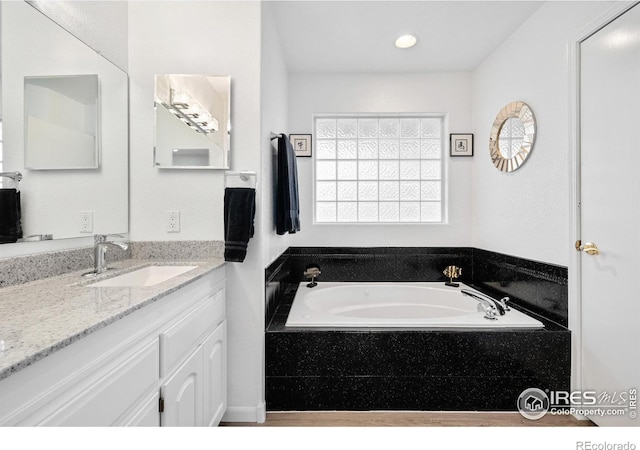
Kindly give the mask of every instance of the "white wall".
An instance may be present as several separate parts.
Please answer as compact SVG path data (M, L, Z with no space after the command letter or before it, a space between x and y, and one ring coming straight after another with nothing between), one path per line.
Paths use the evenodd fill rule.
M259 150L260 98L260 8L257 2L154 1L150 2L131 2L129 12L129 51L131 146L131 236L133 240L223 240L223 200L224 172L213 170L160 170L153 166L154 122L154 74L184 74L231 75L232 116L231 165L234 170L260 170ZM181 233L167 233L165 229L165 213L169 210L179 210L181 214ZM166 33L177 22L190 24L187 33Z
M25 0L30 4L41 11L57 23L94 49L100 52L104 57L124 70L127 71L127 1L111 0L106 1L96 0L87 1L67 0L57 0L53 2L48 0Z
M571 176L569 140L569 42L579 30L610 5L606 2L547 2L485 61L473 74L473 127L477 140L476 155L473 159L473 213L472 246L489 250L567 266L572 248L569 231L570 212L569 205L569 193ZM537 134L534 148L527 162L518 170L509 174L499 173L490 160L488 146L490 129L497 114L504 105L518 99L531 105L537 120Z
M263 228L262 232L265 237L264 260L265 267L289 247L289 235L278 236L275 232L275 202L274 167L277 150L277 140L270 141L270 133L288 133L288 75L271 3L267 2L263 4L262 39L261 97L262 107L261 123L262 149L262 161L261 186L263 194L261 211Z
M297 134L309 134L313 132L313 113L389 113L422 112L448 113L448 133L471 133L471 75L466 73L366 74L324 73L291 73L289 77L289 124L287 132ZM444 150L448 167L449 220L447 224L397 225L313 225L313 197L312 158L297 158L301 217L301 231L290 236L290 246L466 246L470 244L471 202L471 158L448 158L448 145ZM448 134L445 139L448 144Z
M257 2L154 1L150 2L130 2L129 7L129 50L131 145L131 240L223 240L223 201L224 175L222 171L196 170L180 170L162 171L153 166L153 122L154 74L190 74L229 75L231 79L231 119L232 123L231 164L233 170L249 170L261 173L264 138L261 134L260 46L261 34L261 5ZM263 223L262 214L257 214L255 226L257 233L249 243L247 258L244 263L228 263L227 268L227 303L229 354L229 408L227 420L257 420L264 414L263 373L264 293ZM179 210L181 214L181 233L167 233L164 227L166 210ZM258 194L256 211L261 211L262 201ZM176 29L176 24L181 24L180 32L169 32Z

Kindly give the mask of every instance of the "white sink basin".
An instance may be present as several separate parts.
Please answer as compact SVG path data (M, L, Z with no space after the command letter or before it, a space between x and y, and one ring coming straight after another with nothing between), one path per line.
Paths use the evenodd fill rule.
M132 287L153 286L187 272L199 266L148 266L143 268L88 285L91 287Z

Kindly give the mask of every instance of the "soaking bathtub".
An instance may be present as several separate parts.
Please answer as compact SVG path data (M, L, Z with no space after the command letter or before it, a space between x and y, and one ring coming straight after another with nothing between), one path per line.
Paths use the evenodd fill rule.
M486 319L484 312L478 310L478 301L469 296L462 294L461 289L479 292L461 283L459 287L450 287L440 282L320 282L313 288L307 287L308 282L302 282L299 286L286 322L287 327L401 327L476 328L542 328L543 324L534 318L512 308L495 320Z

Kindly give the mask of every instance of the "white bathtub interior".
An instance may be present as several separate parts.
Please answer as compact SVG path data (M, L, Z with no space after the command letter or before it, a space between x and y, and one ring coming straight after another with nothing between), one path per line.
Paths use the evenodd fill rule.
M478 310L478 301L461 293L461 289L475 290L461 283L459 287L450 287L441 282L321 282L316 287L308 288L306 282L302 282L299 286L286 323L287 327L395 327L478 328L542 328L543 324L538 320L512 308L495 320L485 319L485 313Z

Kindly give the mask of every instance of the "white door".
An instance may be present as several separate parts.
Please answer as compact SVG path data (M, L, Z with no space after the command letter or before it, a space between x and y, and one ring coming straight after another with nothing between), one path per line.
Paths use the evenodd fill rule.
M580 48L580 93L581 221L580 237L583 247L592 242L599 248L600 254L588 254L584 249L581 254L582 328L582 389L606 393L612 397L599 403L612 403L610 411L620 407L624 416L588 416L599 425L640 425L629 399L623 402L621 397L633 396L633 389L640 389L640 289L636 285L640 279L640 125L640 6L636 6L581 43Z

